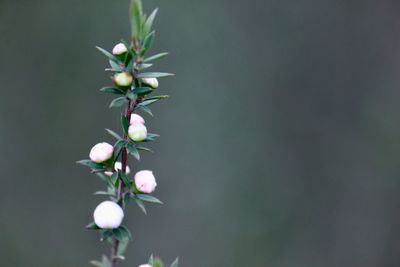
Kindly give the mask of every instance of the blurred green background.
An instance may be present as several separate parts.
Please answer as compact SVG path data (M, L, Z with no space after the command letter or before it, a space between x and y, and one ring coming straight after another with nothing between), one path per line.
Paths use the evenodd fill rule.
M128 260L119 266L139 266L152 252L170 262L179 254L182 267L252 266L295 267L371 267L400 266L400 161L400 89L400 5L399 1L291 0L238 0L166 1L144 0L146 12L160 6L160 12L155 24L157 36L152 52L170 51L171 55L157 64L155 70L177 73L175 77L162 80L159 93L172 95L170 99L153 106L154 118L144 115L150 131L161 134L161 140L151 145L157 154L146 154L140 163L130 162L134 169L152 169L158 180L157 196L165 202L164 206L150 206L146 217L132 203L125 222L133 231L134 241L128 249ZM84 167L75 164L76 160L87 158L91 146L100 141L113 141L103 129L119 127L118 111L107 109L112 97L98 92L99 88L110 84L109 74L103 72L108 62L94 47L98 45L108 49L121 39L129 37L128 0L111 1L53 0L0 0L0 126L1 167L0 222L0 266L66 267L89 266L88 261L109 252L108 245L100 243L98 235L84 229L95 207L103 198L90 195L103 187L102 183Z

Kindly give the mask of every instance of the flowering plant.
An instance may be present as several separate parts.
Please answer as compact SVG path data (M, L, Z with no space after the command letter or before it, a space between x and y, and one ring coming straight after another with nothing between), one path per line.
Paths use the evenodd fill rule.
M110 67L105 70L114 73L112 78L113 86L104 87L99 91L119 96L110 103L110 108L122 108L121 119L122 135L109 129L105 130L117 140L114 145L105 142L97 143L90 151L88 159L77 162L88 167L106 184L106 191L99 191L94 194L110 198L100 203L95 209L93 215L94 221L87 226L87 228L97 230L101 236L101 241L108 241L111 245L111 252L109 257L103 256L101 261L91 261L93 265L100 267L115 267L118 260L125 260L124 256L128 243L132 239L129 229L122 224L125 215L124 210L131 200L135 201L139 208L146 214L145 203L163 204L160 200L151 195L155 190L157 185L155 176L151 170L145 170L137 171L132 180L129 175L133 169L128 166L128 157L132 156L139 161L141 156L141 152L153 152L141 144L154 141L159 135L148 132L143 117L134 112L141 111L153 115L149 106L158 101L169 97L166 95L148 96L158 88L159 84L158 78L170 76L173 74L158 72L146 72L145 70L153 65L152 62L167 55L167 53L161 53L147 57L147 53L151 47L156 33L152 29L152 25L158 10L157 8L148 16L143 13L141 0L132 0L130 12L132 33L130 43L123 41L114 46L111 53L102 48L97 47L108 59ZM151 256L147 263L140 267L163 267L164 265L160 259ZM178 258L171 265L171 267L178 267Z

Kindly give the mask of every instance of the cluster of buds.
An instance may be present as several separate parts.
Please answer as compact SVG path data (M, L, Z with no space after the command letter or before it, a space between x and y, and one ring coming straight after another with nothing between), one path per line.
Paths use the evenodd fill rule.
M130 200L135 201L139 208L146 214L145 203L163 204L162 202L152 195L158 185L152 170L139 170L131 177L134 165L128 166L128 156L131 155L140 160L141 151L152 151L141 144L141 143L154 141L158 135L150 133L149 134L143 117L136 113L137 109L152 115L149 105L168 97L168 95L150 96L159 86L158 78L169 76L173 74L160 72L142 72L152 66L152 62L167 55L167 53L160 53L149 57L145 56L152 44L155 32L151 30L152 24L157 12L157 8L148 16L143 13L141 0L132 0L131 15L132 34L131 41L129 45L123 41L115 45L111 53L102 48L96 47L108 58L111 68L105 69L114 73L112 80L113 86L101 88L102 92L113 94L119 96L110 103L110 108L119 108L124 107L121 116L122 136L114 131L107 129L108 133L118 140L114 145L104 142L94 145L90 150L89 159L77 162L87 166L107 185L107 191L97 191L95 195L107 196L109 199L100 203L93 212L93 221L86 228L98 230L101 235L101 240L108 240L112 245L110 258L104 256L101 262L91 261L96 267L115 267L117 259L124 259L123 254L131 237L129 230L122 223L125 217L124 210ZM153 262L152 256L147 263L139 267L164 266L160 260ZM176 260L170 267L178 267L178 261Z

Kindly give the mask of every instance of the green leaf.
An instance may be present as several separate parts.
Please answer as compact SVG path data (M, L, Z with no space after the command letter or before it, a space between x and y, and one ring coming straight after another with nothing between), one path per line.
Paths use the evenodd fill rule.
M131 22L132 38L134 39L138 39L139 35L140 37L142 22L142 15L143 17L142 5L141 0L132 0L131 5L131 10L130 14Z
M127 205L129 202L131 198L131 192L126 192L128 193L125 193L122 199L122 202L124 203L122 203L124 207L127 206Z
M154 260L153 267L164 267L164 264L160 258L155 258Z
M163 204L160 200L150 195L144 194L136 194L135 196L141 200L145 202L147 202L157 204Z
M132 240L132 237L131 233L127 227L123 225L121 225L118 229L122 232L123 236L129 238L129 240Z
M138 160L140 160L140 156L139 152L135 146L136 145L134 145L131 143L130 142L127 146L128 153L133 156Z
M130 91L127 93L127 97L133 101L135 101L137 99L137 95L132 91Z
M111 263L107 257L103 255L102 260L101 262L97 261L91 261L90 263L95 266L100 267L111 267Z
M122 140L123 139L120 135L115 132L111 130L106 128L105 130L111 135L118 140Z
M128 135L129 123L125 115L123 114L121 114L121 124L124 131L126 135Z
M123 182L127 188L131 188L132 181L131 181L123 171L120 170L118 171L121 178Z
M120 65L115 62L111 60L109 60L109 63L112 69L113 70L118 72L122 71L122 69Z
M113 167L118 158L120 154L122 149L125 145L126 144L125 140L121 140L117 141L114 145L114 156L112 164Z
M129 238L123 238L119 243L117 253L117 257L121 259L121 260L125 260L124 254L126 250L129 243Z
M145 151L148 152L153 153L155 152L150 149L145 147L141 147L137 146L136 149L139 150Z
M174 76L175 75L171 73L155 72L149 72L145 73L141 73L136 76L139 78L158 78L170 76Z
M115 94L120 95L124 95L124 92L121 90L117 88L113 87L104 87L100 89L101 92Z
M159 96L155 96L149 97L144 99L144 101L157 99L158 100L165 99L169 98L169 95L157 95Z
M96 172L96 174L103 182L107 183L109 182L109 178L102 173L100 172Z
M160 137L159 136L158 134L148 133L145 140L142 142L145 142L154 141L156 137Z
M174 262L169 266L171 267L178 267L179 258L176 258Z
M87 224L85 228L87 229L94 230L99 230L100 228L93 222L89 223L88 226Z
M148 51L151 47L154 39L155 33L154 31L152 32L146 36L145 40L144 38L143 47L141 53L142 57L144 55L146 51Z
M170 53L164 52L162 53L160 53L149 57L144 59L143 62L147 63L148 62L155 60L160 59L168 55Z
M152 88L148 87L136 87L133 91L135 94L140 95L144 95L152 92L153 90Z
M141 106L147 106L152 104L160 100L158 99L152 99L150 100L145 100L138 105Z
M114 99L110 104L109 108L110 106L110 108L119 107L123 106L128 100L127 101L126 97L121 97Z
M118 172L112 172L114 173L110 176L110 180L113 186L115 186L117 182L119 175L118 177Z
M153 266L153 255L151 255L148 261L148 265Z
M146 106L139 105L139 108L143 111L150 115L151 116L153 116L153 114L150 108Z
M158 8L154 9L147 19L143 27L144 28L144 32L146 36L151 30L153 23L158 11Z
M154 64L149 64L144 63L140 64L140 68L139 66L140 70L141 70L152 67L153 65Z
M81 161L77 161L77 163L82 165L87 166L93 170L94 171L102 171L106 169L105 166L102 165L98 163L94 162L90 160L79 160Z
M111 237L113 235L113 231L111 230L110 230L106 229L108 230L103 230L101 233L101 241L104 241Z
M94 194L94 195L103 196L116 197L115 192L114 193L112 192L100 191L96 191Z
M145 206L142 200L139 199L135 197L134 199L139 208L141 209L143 213L147 215L147 210L146 212Z
M96 46L97 49L111 60L115 62L118 62L118 59L112 54L106 50L100 47Z

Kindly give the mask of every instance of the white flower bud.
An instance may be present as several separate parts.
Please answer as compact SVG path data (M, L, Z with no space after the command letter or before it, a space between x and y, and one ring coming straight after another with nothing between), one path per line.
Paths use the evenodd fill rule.
M119 86L126 87L131 85L133 81L133 79L132 75L126 72L122 72L124 73L118 73L114 75L114 80L115 84Z
M106 161L112 157L113 155L113 146L105 142L101 143L99 143L94 146L91 150L89 156L91 160L97 163L100 163Z
M142 124L131 124L128 130L128 134L131 139L136 142L139 142L145 140L147 136L147 128Z
M133 124L145 124L145 120L139 115L134 113L131 114L130 122L131 126Z
M155 178L152 171L147 170L143 170L136 173L134 179L136 187L140 192L146 193L148 194L154 192L155 189L157 185Z
M95 224L99 227L103 229L113 229L118 228L121 224L124 217L124 213L122 209L117 203L110 201L105 201L101 203L96 207L96 208L93 215Z
M159 85L157 78L142 78L142 82L147 85L148 85L154 89L157 89Z
M143 265L138 266L140 267L153 267L151 265L147 264L143 264Z
M116 45L115 45L112 51L113 54L115 55L119 55L123 54L127 52L127 48L124 43L120 43Z
M115 162L114 167L114 169L115 171L122 170L122 163L120 162ZM106 174L104 175L110 176L114 173L110 171L107 171L103 173ZM130 173L130 169L129 166L126 166L126 174L129 174Z

